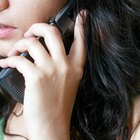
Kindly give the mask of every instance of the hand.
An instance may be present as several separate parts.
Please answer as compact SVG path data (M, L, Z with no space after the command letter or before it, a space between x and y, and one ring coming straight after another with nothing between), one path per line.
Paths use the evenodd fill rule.
M70 135L69 133L71 116L75 100L78 87L83 74L83 69L85 61L86 55L85 50L84 41L83 25L80 14L76 20L74 36L74 41L71 48L69 55L66 55L62 39L60 33L56 27L48 25L49 24L40 23L32 25L25 35L25 39L19 41L15 45L9 54L9 57L6 59L0 60L0 67L10 67L15 68L21 73L22 73L25 79L25 83L24 108L24 116L30 139L36 140L37 139L61 140L65 139L70 139ZM19 52L21 53L27 51L33 59L34 63L22 56L18 56ZM49 54L45 49L35 36L43 37L49 52Z

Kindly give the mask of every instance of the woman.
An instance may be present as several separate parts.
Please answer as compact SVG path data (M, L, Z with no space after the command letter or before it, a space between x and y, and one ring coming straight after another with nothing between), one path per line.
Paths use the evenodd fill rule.
M47 24L46 21L53 17L67 4L67 0L23 0L22 2L18 0L0 0L0 55L7 58L0 61L1 68L9 67L16 68L25 78L25 87L24 101L23 105L15 102L1 95L1 116L6 118L4 140L20 139L39 140L57 140L81 139L98 140L137 140L140 136L140 128L139 124L140 116L139 78L140 64L139 42L140 18L140 4L139 0L114 0L110 1L106 0L77 0L77 6L76 10L79 14L76 19L74 31L74 40L68 55L66 55L63 42L59 30L55 27ZM19 55L21 52L28 52L34 61L34 63ZM36 37L44 37L48 52Z

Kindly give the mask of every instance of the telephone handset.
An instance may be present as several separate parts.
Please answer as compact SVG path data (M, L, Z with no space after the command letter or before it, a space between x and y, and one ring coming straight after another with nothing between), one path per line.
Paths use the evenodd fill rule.
M74 24L75 20L75 12L74 10L76 6L76 4L75 0L70 0L67 4L56 16L57 17L51 18L48 22L48 23L57 27L60 31L62 35L62 39L64 43L66 52L68 55L70 47L72 43L73 39ZM11 98L18 102L23 103L24 97L25 82L23 77L16 69L12 68L5 68L0 71L0 84L1 86ZM27 58L32 61L31 57L29 56L27 52L20 54L24 56Z

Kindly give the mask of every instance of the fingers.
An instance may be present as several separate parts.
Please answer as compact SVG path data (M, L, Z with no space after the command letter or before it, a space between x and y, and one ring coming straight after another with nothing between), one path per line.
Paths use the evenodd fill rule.
M21 73L22 73L24 77L29 77L31 76L33 71L35 72L36 69L35 64L34 66L32 62L31 62L23 56L12 56L14 57L10 57L5 59L1 59L0 61L0 65L3 69L4 68L8 67L15 68ZM30 70L31 69L33 70Z
M84 32L83 21L83 17L81 16L85 16L83 11L77 16L76 20L74 32L74 41L71 48L70 52L67 59L67 56L66 56L64 47L62 39L60 33L57 28L49 25L48 24L40 23L32 25L30 29L25 33L25 36L26 38L18 42L13 49L9 55L13 56L13 55L28 51L31 57L33 58L36 65L35 65L27 60L26 58L26 60L21 57L23 56L19 56L19 60L16 56L12 58L14 59L13 64L12 63L11 58L10 60L6 59L7 61L7 66L12 67L16 67L21 72L23 72L20 65L21 64L20 62L22 59L22 64L25 63L26 66L24 66L30 70L29 65L36 66L45 67L43 66L51 67L51 62L53 61L48 61L53 59L57 60L54 62L58 62L62 64L62 62L69 62L66 60L68 60L74 65L78 68L78 67L83 69L85 62L86 57L85 44ZM45 39L46 46L48 47L49 53L48 53L44 47L39 41L38 39L33 36L37 36L42 37ZM13 58L17 58L17 60L16 60Z
M45 65L43 64L48 62L45 60L50 60L50 56L49 55L45 49L42 45L37 38L33 37L31 38L23 39L17 43L16 44L13 48L8 55L8 56L12 56L18 54L20 51L20 53L24 52L28 52L29 54L33 59L35 64L39 66Z
M60 32L59 31L56 27L48 25L49 24L42 23L39 23L32 25L29 30L25 33L25 37L30 37L35 36L44 37L46 45L53 59L57 60L65 57L65 51L63 43Z
M77 65L77 67L79 66L83 68L85 63L86 56L85 43L84 28L84 17L82 16L85 16L85 11L81 11L83 12L79 12L81 13L77 15L79 16L77 16L74 30L74 41L71 48L69 55L69 57L72 62L73 63Z

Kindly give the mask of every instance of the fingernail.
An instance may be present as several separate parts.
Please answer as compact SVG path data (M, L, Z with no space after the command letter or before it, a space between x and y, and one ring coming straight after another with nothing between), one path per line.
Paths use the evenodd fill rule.
M79 24L84 24L86 20L87 14L87 10L81 10L79 14L78 15L77 20L81 23Z

